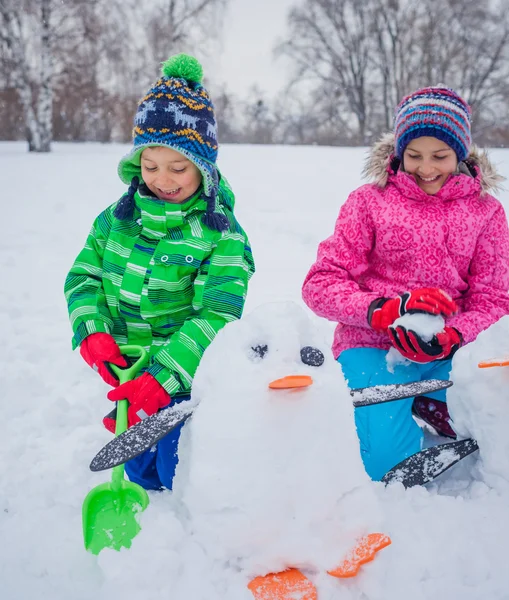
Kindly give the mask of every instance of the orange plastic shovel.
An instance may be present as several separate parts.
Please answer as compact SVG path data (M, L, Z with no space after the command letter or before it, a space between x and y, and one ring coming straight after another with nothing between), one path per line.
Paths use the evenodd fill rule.
M247 585L256 600L313 600L317 600L317 591L313 583L298 569L293 568L277 573L270 573L264 576L256 577ZM335 568L327 572L331 575L338 578L349 578L357 575L362 565L373 560L377 552L391 544L391 540L387 535L380 533L371 533L359 540L354 549L350 551L345 559Z
M498 367L509 366L509 358L492 358L494 359L490 359L483 361L479 362L478 365L479 368L483 368Z
M377 552L382 549L391 544L391 540L387 535L380 533L371 533L364 537L359 541L354 549L349 552L347 556L339 566L327 572L332 576L340 578L347 578L356 576L359 570L362 565L373 560Z
M264 576L257 577L250 582L248 586L256 600L317 600L317 592L314 585L300 570L292 568L278 573L270 573Z

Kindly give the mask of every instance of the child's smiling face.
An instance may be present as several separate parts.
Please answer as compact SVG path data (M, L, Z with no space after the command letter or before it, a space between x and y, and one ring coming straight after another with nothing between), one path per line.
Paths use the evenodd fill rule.
M456 169L458 164L457 157L453 149L444 142L436 138L424 136L412 140L404 150L403 159L404 170L408 173L413 175L418 186L429 195L434 195L439 191L449 177Z
M193 195L201 185L202 176L196 165L174 149L166 147L150 147L144 149L141 155L141 171L142 179L153 194L161 200L172 203L182 203Z

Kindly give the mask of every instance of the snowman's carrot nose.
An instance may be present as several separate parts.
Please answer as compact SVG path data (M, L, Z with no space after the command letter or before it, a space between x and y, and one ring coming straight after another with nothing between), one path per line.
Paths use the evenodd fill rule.
M274 389L288 389L308 387L314 382L310 376L302 375L290 375L273 381L269 383L269 388Z

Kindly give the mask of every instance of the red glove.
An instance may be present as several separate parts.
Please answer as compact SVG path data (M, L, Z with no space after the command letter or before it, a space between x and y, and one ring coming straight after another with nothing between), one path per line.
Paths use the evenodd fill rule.
M155 413L160 409L169 405L171 401L171 397L157 380L151 375L145 372L139 377L133 380L127 382L110 391L107 395L108 399L113 401L117 401L125 399L129 400L128 417L128 426L130 427L145 418Z
M108 368L106 363L111 363L120 367L127 367L127 363L124 357L121 355L119 347L112 336L106 333L95 333L86 337L80 345L80 353L89 366L96 370L106 383L114 387L118 386L118 380Z
M463 341L460 332L454 328L446 326L443 331L439 332L428 342L421 339L416 333L401 326L388 328L388 334L392 344L404 357L414 362L421 363L425 363L448 358L450 359L462 344Z
M116 426L117 408L115 407L114 409L103 418L103 424L106 429L112 433L115 434Z
M385 332L389 326L393 324L396 319L408 313L425 313L435 315L441 314L446 317L453 315L458 309L457 304L447 293L440 289L436 288L424 288L404 293L394 299L379 298L371 303L368 312L368 321L371 327L377 331Z

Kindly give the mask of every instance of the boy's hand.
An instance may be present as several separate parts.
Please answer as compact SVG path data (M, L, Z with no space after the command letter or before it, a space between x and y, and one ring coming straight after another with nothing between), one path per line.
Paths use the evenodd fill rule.
M116 401L127 399L129 403L128 414L128 426L130 427L145 418L155 413L160 409L169 405L171 401L171 397L156 379L148 373L144 373L139 377L125 383L110 391L107 395L109 400Z
M414 362L421 363L426 363L452 357L462 344L462 337L459 331L454 328L446 326L443 331L438 333L428 342L421 339L418 334L401 326L388 328L388 334L392 344L404 357Z
M390 299L384 298L379 298L371 303L368 312L368 321L371 327L377 331L384 332L387 328L393 324L396 319L406 314L424 313L434 315L442 315L446 317L452 316L458 309L456 302L443 290L436 288L422 288L410 292L406 292L395 298Z
M118 379L109 371L105 363L111 363L121 367L126 367L127 363L125 359L121 354L119 347L112 336L106 333L95 333L86 337L80 345L80 353L89 366L96 370L105 382L109 385L115 387L119 385Z

